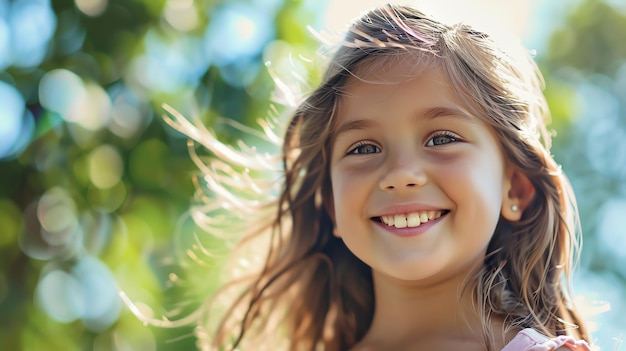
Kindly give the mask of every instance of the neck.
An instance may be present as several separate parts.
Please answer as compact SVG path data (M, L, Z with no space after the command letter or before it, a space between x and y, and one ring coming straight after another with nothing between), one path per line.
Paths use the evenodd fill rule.
M406 332L411 335L420 334L432 334L442 333L450 336L450 332L460 335L473 335L476 328L471 328L479 318L472 309L473 303L469 289L463 291L462 278L456 277L437 284L415 286L409 282L399 281L391 277L379 275L375 275L374 280L376 303L375 313L370 331L374 333L379 330L385 334L389 333L402 334Z
M422 345L421 349L428 345L427 350L448 349L456 344L469 346L461 349L484 349L483 322L477 310L480 306L473 307L477 304L472 298L471 287L464 288L464 276L454 276L445 281L418 285L380 274L374 273L373 277L376 300L374 316L370 328L361 342L362 345L374 345L376 349L414 349L415 344ZM503 346L507 338L496 332L494 344ZM496 331L501 330L502 324L499 320L493 323Z

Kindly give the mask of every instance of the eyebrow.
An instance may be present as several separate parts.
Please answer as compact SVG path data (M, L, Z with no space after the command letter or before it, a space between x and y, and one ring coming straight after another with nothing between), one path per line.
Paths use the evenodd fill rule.
M448 117L471 123L473 124L477 122L470 114L463 109L447 107L434 107L428 109L422 114L420 115L419 119L433 120L442 117ZM374 128L378 125L377 121L366 119L360 119L347 122L340 125L335 134L335 138L344 133L354 130L362 130L370 128Z
M359 119L344 123L338 128L335 134L335 139L340 135L349 131L356 130L362 130L375 127L379 124L376 121Z
M465 121L465 122L476 123L476 119L472 117L470 113L463 109L454 107L436 107L428 109L423 115L423 118L428 119L434 119L445 116L446 117L456 118Z

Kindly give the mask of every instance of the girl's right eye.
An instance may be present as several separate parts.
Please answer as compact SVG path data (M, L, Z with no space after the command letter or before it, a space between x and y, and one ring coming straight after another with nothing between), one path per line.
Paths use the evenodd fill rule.
M380 153L381 149L377 146L370 143L364 142L360 142L348 152L349 155L358 154L367 154Z

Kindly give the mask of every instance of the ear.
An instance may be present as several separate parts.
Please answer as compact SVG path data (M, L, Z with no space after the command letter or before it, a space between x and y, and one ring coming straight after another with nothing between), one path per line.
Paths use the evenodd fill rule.
M529 205L535 197L536 193L535 187L526 175L520 170L511 166L505 171L505 176L501 214L504 218L512 222L519 221L521 218L524 211Z

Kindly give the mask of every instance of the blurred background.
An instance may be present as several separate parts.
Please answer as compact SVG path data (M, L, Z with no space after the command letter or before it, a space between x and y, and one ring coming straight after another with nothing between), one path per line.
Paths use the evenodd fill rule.
M330 34L341 31L349 20L376 3L371 1L257 0L0 0L0 350L194 350L193 325L171 329L144 326L121 300L117 290L122 290L142 313L155 318L175 320L189 314L215 286L218 263L206 258L199 259L185 249L194 244L187 214L193 195L192 177L197 172L187 152L186 138L163 123L161 104L168 103L185 115L199 118L223 140L234 143L241 135L229 120L258 129L257 120L271 113L275 77L298 97L316 83L323 65L318 49L321 42L308 30ZM534 51L547 82L546 92L557 132L552 151L571 179L579 201L585 242L574 286L575 296L593 325L595 342L605 350L626 349L620 342L626 331L626 222L626 119L626 2L621 0L531 1L412 1L440 19L467 21L496 34L496 40L517 39Z

